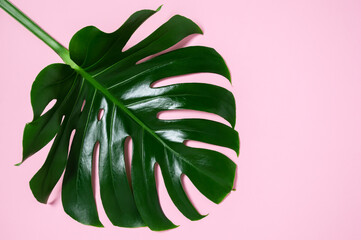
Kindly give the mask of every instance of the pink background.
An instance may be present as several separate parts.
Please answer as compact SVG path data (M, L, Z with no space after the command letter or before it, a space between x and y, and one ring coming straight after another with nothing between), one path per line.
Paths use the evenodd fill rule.
M148 229L125 229L113 227L104 215L104 211L99 207L100 217L106 228L101 229L80 225L64 213L59 198L59 185L51 197L51 204L45 206L35 201L28 186L28 181L43 163L49 146L35 155L19 168L12 165L21 160L21 141L24 124L32 119L29 93L32 82L40 70L50 63L61 61L55 53L4 12L0 10L0 73L1 83L0 106L2 117L0 121L0 143L2 155L0 163L0 239L119 239L187 239L304 240L361 239L361 7L361 2L354 0L271 0L246 1L228 0L223 1L195 0L170 1L162 0L115 1L63 0L13 0L15 4L63 44L67 45L72 35L81 28L88 25L94 25L105 31L114 31L134 11L147 8L154 9L164 3L163 9L142 26L131 40L131 45L137 42L174 14L179 14L189 17L201 26L206 34L189 38L187 44L211 46L218 50L226 60L232 74L233 88L223 78L209 74L189 76L186 81L206 79L232 90L237 100L237 126L242 143L239 159L231 151L226 152L238 163L237 189L219 205L212 204L202 196L188 183L188 189L201 213L211 213L205 219L191 223L177 211L167 195L161 180L159 189L162 205L170 219L181 226L174 230L162 232L152 232Z

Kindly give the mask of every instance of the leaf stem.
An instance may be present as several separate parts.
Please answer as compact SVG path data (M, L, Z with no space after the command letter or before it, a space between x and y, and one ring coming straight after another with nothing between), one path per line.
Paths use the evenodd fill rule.
M34 22L28 17L20 10L7 0L0 0L0 7L3 9L45 43L57 53L63 60L67 64L71 67L77 72L85 79L96 89L100 91L105 97L109 99L113 102L131 118L142 127L146 130L166 147L176 154L180 155L171 148L152 130L135 115L119 100L115 97L103 86L97 81L88 73L82 68L75 63L70 57L69 50L63 46L42 29L41 27ZM161 8L159 6L158 10Z
M0 7L19 22L40 39L51 48L52 48L66 63L69 58L69 53L67 49L47 33L39 26L14 5L8 1L6 0L0 0Z

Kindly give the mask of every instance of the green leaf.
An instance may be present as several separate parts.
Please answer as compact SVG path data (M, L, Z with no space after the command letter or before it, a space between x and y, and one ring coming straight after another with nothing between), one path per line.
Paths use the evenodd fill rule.
M202 33L199 27L192 21L182 16L174 16L142 41L124 52L123 47L141 24L157 11L143 10L135 13L114 33L105 33L92 26L83 28L74 35L70 42L69 52L56 42L49 44L51 37L38 30L31 30L58 53L64 60L66 64L52 64L42 70L34 81L31 92L31 99L34 115L33 121L25 126L23 141L23 161L54 139L45 163L30 181L31 190L38 201L46 203L51 192L63 173L62 200L65 212L80 223L102 227L98 215L92 187L93 158L95 145L99 142L99 179L102 204L109 219L114 225L124 227L135 227L146 226L155 231L170 229L176 227L165 215L159 203L154 170L157 163L160 167L168 193L176 206L188 219L197 220L205 217L197 211L188 198L183 188L181 178L185 174L202 194L215 203L220 203L232 189L235 175L236 165L226 156L216 151L189 147L183 143L187 140L194 140L229 148L238 153L239 149L238 133L234 130L235 120L235 101L232 93L225 89L214 85L201 83L185 83L173 84L161 87L151 87L156 81L173 76L205 72L219 74L230 80L229 71L223 59L214 49L200 46L186 47L158 55L140 63L139 61L169 48L189 35ZM231 127L211 120L195 119L162 120L157 118L158 112L173 109L189 109L217 114L230 123ZM36 29L37 26L11 6L6 5L8 1L2 1L1 6L29 29ZM125 156L125 141L130 136L133 141L133 150L130 183L128 177ZM56 100L56 104L44 113L45 108L52 100ZM70 145L72 132L76 133Z

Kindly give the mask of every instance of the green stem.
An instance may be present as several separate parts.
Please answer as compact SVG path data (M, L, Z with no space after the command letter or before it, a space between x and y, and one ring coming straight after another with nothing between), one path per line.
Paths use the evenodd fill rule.
M20 10L8 1L6 0L0 0L0 7L3 9L34 34L39 38L57 53L63 60L67 64L80 74L83 78L87 80L95 89L99 90L102 94L113 102L121 109L126 113L136 122L146 130L158 140L165 146L171 150L176 153L173 149L172 149L152 130L145 124L127 108L124 104L112 95L107 89L94 79L94 77L89 74L83 69L71 60L68 49L67 49L58 42L47 33L39 26L28 17Z
M69 54L68 50L53 38L47 33L39 26L28 17L20 10L15 6L13 4L6 0L0 0L0 7L3 9L20 23L45 43L57 53L66 63L69 58Z

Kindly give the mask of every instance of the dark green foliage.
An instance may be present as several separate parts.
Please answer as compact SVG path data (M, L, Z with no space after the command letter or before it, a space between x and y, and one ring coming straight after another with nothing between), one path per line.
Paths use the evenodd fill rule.
M124 46L137 28L156 11L144 10L135 13L115 32L107 34L94 27L86 27L75 34L70 43L69 52L74 65L60 64L51 64L39 73L32 87L31 98L34 115L33 121L27 124L24 131L23 148L24 160L42 148L55 137L52 147L44 164L30 182L32 192L38 201L45 203L62 174L65 171L62 187L62 198L64 209L71 217L82 223L95 226L102 226L99 220L92 188L92 160L95 143L99 142L99 171L100 193L104 209L112 223L117 226L128 227L147 226L153 230L163 230L176 227L164 214L159 203L154 174L155 163L159 164L168 193L176 206L188 219L197 220L203 217L193 206L183 190L181 179L182 173L187 176L203 195L217 204L232 190L236 166L231 160L219 152L188 147L184 145L184 140L195 140L234 149L238 154L239 146L238 133L233 129L235 122L235 102L232 93L218 86L200 83L186 83L154 88L150 85L161 79L174 76L202 72L216 73L230 79L229 71L223 59L214 49L198 46L181 48L152 58L137 65L140 60L169 48L189 35L202 33L200 28L189 19L176 15L141 42L123 52ZM216 114L227 120L232 127L214 121L199 119L161 120L156 117L158 112L172 109L192 109ZM124 143L129 135L133 141L133 151L131 171L131 185L128 180L124 154ZM52 99L57 99L55 104L48 112L42 113ZM70 149L69 144L71 134L74 129L75 133ZM103 117L99 120L98 114L101 109L105 110Z

